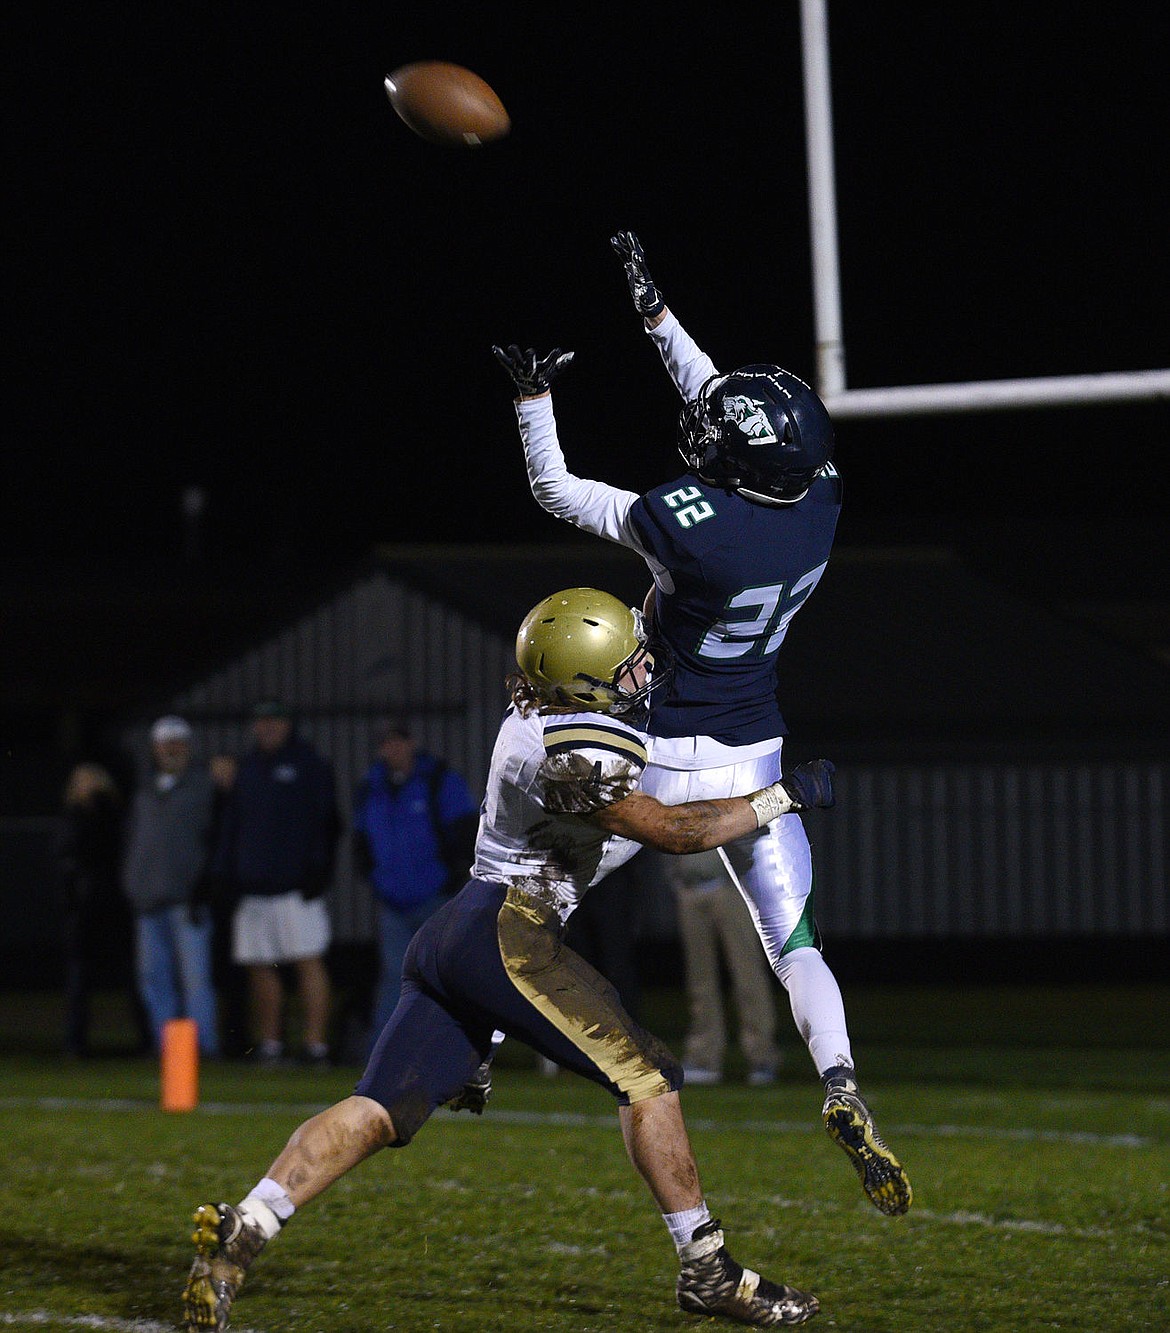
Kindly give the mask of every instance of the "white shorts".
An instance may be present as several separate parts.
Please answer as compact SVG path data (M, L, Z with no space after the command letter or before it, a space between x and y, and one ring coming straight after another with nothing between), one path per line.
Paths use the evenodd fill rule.
M686 802L744 795L773 783L781 776L781 741L769 741L770 749L754 755L747 746L737 752L724 746L725 755L715 757L716 761L700 765L666 754L652 740L649 759L640 784L643 791L665 804L671 805Z
M245 965L287 963L323 955L331 941L331 922L323 899L305 901L299 892L276 896L246 896L241 899L234 916L232 956L234 962Z
M779 760L783 744L783 737L776 737L742 746L726 745L709 736L665 738L650 736L647 745L650 763L662 768L680 770L713 770L734 767L744 763L767 757L774 757Z

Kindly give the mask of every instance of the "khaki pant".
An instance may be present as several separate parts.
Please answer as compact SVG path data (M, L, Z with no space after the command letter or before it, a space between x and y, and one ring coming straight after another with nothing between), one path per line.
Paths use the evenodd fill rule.
M675 884L679 928L684 954L686 987L690 1017L684 1060L686 1066L721 1071L727 1043L727 1028L722 995L720 952L727 966L739 1020L739 1044L751 1068L777 1066L780 1056L775 1044L776 1016L772 974L745 902L720 865L720 877Z

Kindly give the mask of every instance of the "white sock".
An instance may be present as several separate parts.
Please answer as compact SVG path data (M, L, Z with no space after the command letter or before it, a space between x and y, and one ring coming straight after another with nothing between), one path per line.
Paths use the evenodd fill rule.
M238 1210L247 1220L260 1227L267 1239L271 1240L295 1211L295 1207L284 1188L272 1178L264 1177L240 1203Z
M698 1207L662 1215L678 1251L691 1241L696 1229L712 1219L707 1205L704 1201Z

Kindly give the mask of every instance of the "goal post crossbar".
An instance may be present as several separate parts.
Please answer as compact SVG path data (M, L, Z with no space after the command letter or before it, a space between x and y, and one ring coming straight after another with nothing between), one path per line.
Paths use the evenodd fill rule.
M1091 403L1147 401L1170 399L1170 369L1114 373L933 384L845 390L825 397L825 406L836 419L848 419L1071 406Z

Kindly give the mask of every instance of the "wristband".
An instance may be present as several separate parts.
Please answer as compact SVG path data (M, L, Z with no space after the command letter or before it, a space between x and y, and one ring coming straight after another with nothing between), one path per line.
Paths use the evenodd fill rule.
M757 818L757 827L763 827L782 815L793 811L797 806L780 781L751 794L747 798Z

